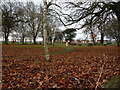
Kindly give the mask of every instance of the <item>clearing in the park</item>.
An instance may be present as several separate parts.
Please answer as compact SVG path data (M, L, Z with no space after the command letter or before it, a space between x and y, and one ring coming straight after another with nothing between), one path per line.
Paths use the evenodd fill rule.
M44 50L43 46L39 45L3 45L2 47L3 51L2 52L3 56L2 67L2 76L3 74L2 80L3 84L3 88L54 88L101 88L105 86L103 85L113 77L119 75L120 62L120 58L119 54L120 54L119 50L120 48L113 46L99 46L87 47L83 47L67 46L69 47L63 46L49 46L50 54L50 62L45 62L44 57Z

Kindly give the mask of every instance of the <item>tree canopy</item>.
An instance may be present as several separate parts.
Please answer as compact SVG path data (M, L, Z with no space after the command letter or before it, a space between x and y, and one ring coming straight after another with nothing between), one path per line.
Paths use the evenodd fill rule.
M120 21L120 1L116 2L83 2L77 1L79 2L66 2L67 8L67 9L71 10L71 13L65 16L68 18L66 18L67 24L63 22L64 25L66 26L71 25L75 23L79 23L78 22L86 19L86 18L89 20L85 21L85 22L81 28L83 28L83 27L92 23L93 24L95 24L99 22L101 25L101 23L105 23L106 19L110 18L111 17L117 17L118 21ZM102 18L102 22L101 20Z

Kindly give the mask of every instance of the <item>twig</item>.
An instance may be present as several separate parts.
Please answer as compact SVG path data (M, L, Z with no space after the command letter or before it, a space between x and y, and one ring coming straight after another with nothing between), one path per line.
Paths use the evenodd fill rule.
M95 89L96 90L97 90L97 88L99 84L100 79L102 75L105 63L105 60L103 64L104 65L102 65L99 77L97 81L97 83ZM106 58L104 53L103 56L104 58L105 56L104 60L107 58L107 56Z
M79 83L80 83L79 79L75 78L74 79Z

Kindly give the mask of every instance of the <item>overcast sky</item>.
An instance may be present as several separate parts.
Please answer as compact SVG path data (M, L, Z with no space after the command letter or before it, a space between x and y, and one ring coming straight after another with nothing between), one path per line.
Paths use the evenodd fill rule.
M97 1L101 2L99 1L105 1L109 2L114 1L120 1L118 0L53 0L53 1L61 6L62 6L64 2L70 1L74 1L77 2L77 1L86 2L87 1L88 2ZM35 2L37 4L38 3L42 3L43 0L0 0L1 1L5 1L6 2L10 1L15 2L27 2L27 1L31 2ZM82 29L78 31L77 30L77 34L75 39L82 38L80 39L85 39L86 37L82 32L83 30ZM73 25L71 26L67 27L70 28L73 27L71 28L77 27L77 25ZM66 28L63 26L61 27L59 28L63 30ZM47 0L47 2L51 1L52 0ZM65 10L65 12L66 12L66 11Z

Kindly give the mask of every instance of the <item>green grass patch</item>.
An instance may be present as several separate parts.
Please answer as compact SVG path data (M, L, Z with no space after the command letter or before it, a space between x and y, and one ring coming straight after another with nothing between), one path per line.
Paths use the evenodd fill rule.
M51 55L58 54L60 54L70 52L74 50L74 47L70 47L62 46L57 46L57 48L64 48L64 50L63 51L59 51L51 53Z
M104 84L103 88L120 88L120 75L118 75L113 77L108 81L108 82Z

